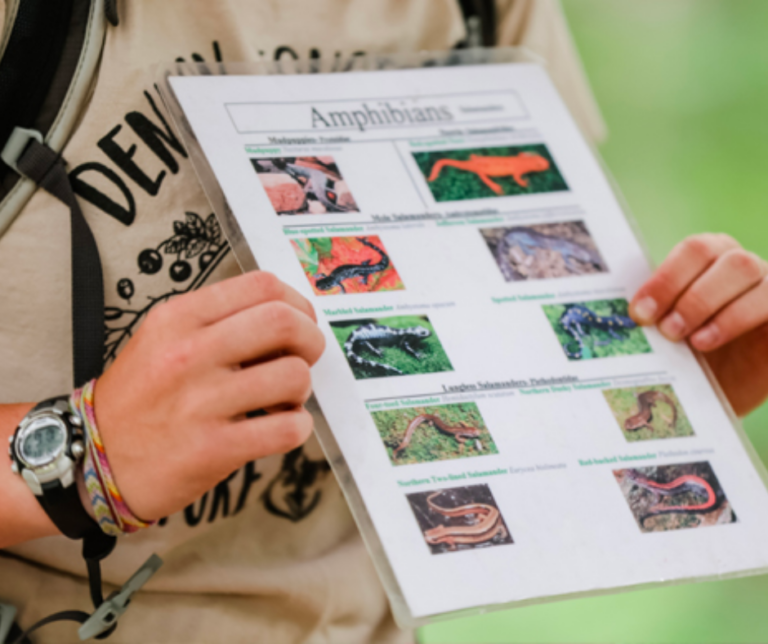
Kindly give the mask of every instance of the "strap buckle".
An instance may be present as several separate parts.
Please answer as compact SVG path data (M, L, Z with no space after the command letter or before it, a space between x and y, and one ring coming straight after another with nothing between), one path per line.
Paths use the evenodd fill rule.
M3 149L0 153L0 158L15 171L22 176L27 176L18 169L17 163L25 151L31 140L34 139L43 145L44 141L43 135L38 130L16 127L11 134Z
M163 565L163 560L154 553L120 589L105 600L81 626L78 631L79 638L84 641L100 634L112 628L117 620L127 609L133 594L139 590L155 573Z
M0 643L4 643L12 628L16 615L17 609L12 605L5 603L0 603Z

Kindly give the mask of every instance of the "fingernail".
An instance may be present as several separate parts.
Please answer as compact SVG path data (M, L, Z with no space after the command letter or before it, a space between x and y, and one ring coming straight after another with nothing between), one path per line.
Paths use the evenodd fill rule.
M664 336L673 341L679 340L683 335L685 331L685 322L682 316L677 312L673 312L662 320L662 321L659 325L659 330Z
M712 323L696 332L691 338L691 342L697 349L705 351L716 346L720 337L720 331L716 324Z
M642 298L632 307L632 311L636 320L642 324L650 324L653 320L655 314L658 308L656 300L651 297L647 296Z

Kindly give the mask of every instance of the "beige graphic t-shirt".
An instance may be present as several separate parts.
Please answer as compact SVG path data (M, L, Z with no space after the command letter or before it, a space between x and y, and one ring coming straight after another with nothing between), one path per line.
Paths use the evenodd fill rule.
M109 27L94 92L63 154L85 215L98 241L104 272L108 334L104 354L109 365L153 308L178 295L237 274L239 270L153 84L154 65L175 60L232 62L292 58L349 56L357 52L405 52L449 49L465 37L463 21L457 0L122 0L118 27ZM413 639L392 624L387 602L337 484L315 440L302 448L247 464L189 506L150 529L121 539L115 552L102 564L106 582L120 586L153 551L166 560L162 569L133 601L110 642L405 642ZM72 390L69 214L66 207L39 189L0 239L0 403L38 400ZM91 609L79 544L57 536L14 547L0 556L0 600L15 604L24 627L59 609ZM587 88L561 14L555 0L499 0L499 44L524 44L543 57L583 130L594 139L602 135L602 125ZM35 635L35 642L79 641L72 623L45 627ZM0 0L0 22L5 14L4 0Z

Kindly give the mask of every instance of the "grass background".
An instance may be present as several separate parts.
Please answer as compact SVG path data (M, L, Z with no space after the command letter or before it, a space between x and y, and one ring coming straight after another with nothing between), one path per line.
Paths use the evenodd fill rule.
M597 328L582 327L588 336L582 339L583 347L581 351L581 360L626 355L633 355L651 352L651 348L641 328L628 329L617 329L617 334L625 339L614 338L607 332ZM565 304L543 305L543 310L553 329L561 347L568 346L570 352L577 352L579 348L576 339L565 331L559 321L566 309ZM578 303L600 316L607 316L616 315L627 316L628 301L621 299L599 300ZM609 342L599 346L598 342ZM569 360L577 360L569 356Z
M411 347L422 355L419 360L397 347L378 347L384 355L379 357L365 349L357 348L358 355L368 360L389 365L402 370L404 375L450 371L454 370L442 346L433 327L426 316L398 316L375 319L365 319L331 322L332 329L342 351L346 342L354 330L365 324L374 323L393 328L424 327L431 331L431 335L417 342L411 343ZM373 370L350 363L351 368L356 379L364 379L383 376L381 370ZM398 377L397 373L391 376Z
M625 438L629 442L688 436L694 435L694 431L686 414L679 400L670 385L645 385L645 386L603 390L603 394ZM639 409L637 395L650 390L659 391L667 395L674 402L677 412L677 422L672 428L666 419L672 419L672 411L666 402L658 401L652 407L652 417L651 424L653 430L644 427L638 430L630 431L624 431L624 423L630 417L638 413Z
M475 403L465 403L373 412L372 415L392 464L397 465L446 460L490 454L497 454L498 450L485 424ZM447 425L453 427L458 426L462 423L481 430L479 440L482 446L482 451L478 450L473 439L468 439L460 451L461 442L435 428L431 423L423 423L417 427L408 446L395 458L393 452L403 440L408 426L412 420L422 414L436 415Z
M768 224L766 220L768 157L768 45L768 2L760 0L563 0L563 5L610 133L600 150L634 214L654 259L659 262L685 235L706 231L724 231L734 236L752 250L768 258ZM654 644L701 643L714 644L763 642L768 640L768 575L667 587L538 605L443 622L421 629L420 638L426 644L460 644L629 642ZM745 418L746 430L763 460L768 459L768 409L765 405Z
M425 181L436 202L442 202L523 194L527 194L568 190L567 186L555 163L545 145L537 144L532 145L463 149L450 151L420 152L413 153L414 158L422 173ZM445 166L434 181L427 181L436 160L447 158L467 161L472 153L481 156L514 156L522 152L527 152L539 155L547 159L551 167L545 171L528 174L522 177L528 181L528 185L525 189L511 177L491 177L503 190L502 195L496 195L475 173Z

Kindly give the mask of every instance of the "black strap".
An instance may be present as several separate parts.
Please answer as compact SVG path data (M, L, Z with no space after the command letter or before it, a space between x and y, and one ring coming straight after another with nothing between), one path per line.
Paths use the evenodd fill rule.
M85 510L80 497L77 484L73 483L64 489L59 481L42 484L44 495L35 497L59 530L70 539L81 539L90 533L97 532L102 533L101 529Z
M15 127L32 128L39 115L58 68L69 27L73 0L22 0L18 5L11 33L0 63L0 149L5 144ZM9 170L4 164L0 164L0 183Z
M71 216L72 312L74 367L74 385L79 387L103 372L103 352L105 335L104 318L104 296L102 268L96 241L83 215L71 186L62 158L45 145L32 138L29 144L17 161L18 169L37 184L69 207Z
M98 608L104 601L101 586L101 578L100 561L110 554L115 547L116 539L104 534L99 530L98 534L94 533L86 537L83 541L83 556L87 565L90 593L94 608ZM10 644L22 644L31 633L44 626L59 621L73 621L82 625L92 616L87 612L76 610L69 610L52 614L38 621L23 632L17 631L9 639ZM117 621L110 628L96 636L96 639L103 639L112 634L117 627Z
M479 21L480 29L480 37L481 43L472 43L473 45L480 44L486 47L493 47L496 43L497 14L494 0L459 0L459 4L466 23L470 25L471 19L475 19ZM466 41L457 48L466 47Z

